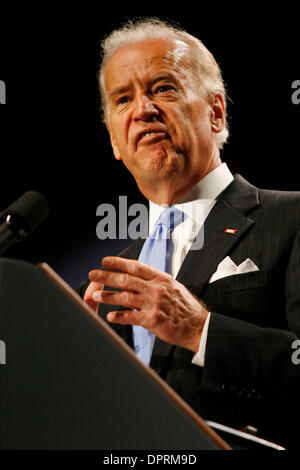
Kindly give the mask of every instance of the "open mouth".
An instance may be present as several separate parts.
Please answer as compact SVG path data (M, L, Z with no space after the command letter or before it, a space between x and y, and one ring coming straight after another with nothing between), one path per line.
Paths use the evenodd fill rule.
M138 139L138 144L146 145L149 144L158 142L165 139L170 139L170 137L167 133L163 131L158 130L160 131L150 130L152 131L148 131L141 134L140 135Z

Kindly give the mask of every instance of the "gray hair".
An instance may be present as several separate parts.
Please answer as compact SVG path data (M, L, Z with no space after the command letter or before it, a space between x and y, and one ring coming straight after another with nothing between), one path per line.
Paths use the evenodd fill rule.
M170 23L165 22L156 18L147 18L134 21L129 21L120 28L115 30L104 39L101 44L102 60L99 71L99 86L102 105L103 121L108 124L109 116L109 106L106 92L105 81L105 71L109 60L116 51L122 47L129 45L134 44L150 39L158 39L178 40L186 44L190 49L194 67L194 72L199 82L199 90L207 100L219 92L223 97L226 110L226 91L220 68L211 52L205 47L202 41L176 26ZM217 144L221 150L229 135L227 120L226 119L224 128L220 133L216 134Z

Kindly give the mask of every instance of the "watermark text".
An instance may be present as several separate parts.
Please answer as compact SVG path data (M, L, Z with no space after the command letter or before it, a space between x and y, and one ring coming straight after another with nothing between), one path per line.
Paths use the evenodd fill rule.
M300 104L300 80L294 80L292 83L291 88L292 86L292 90L296 90L292 92L291 99L293 104L296 105Z
M299 365L300 363L300 339L296 339L298 340L294 340L291 347L293 347L291 348L296 350L292 353L291 361L292 360L293 365Z
M4 341L0 340L0 364L6 364L6 346Z
M6 86L4 81L0 80L0 104L6 104Z
M98 206L96 210L96 216L101 218L96 227L96 235L101 240L129 239L134 240L141 239L145 239L149 236L154 237L153 229L149 234L149 210L146 205L139 203L132 204L128 208L127 200L127 196L119 196L119 205L115 208L113 204L105 203ZM200 203L192 207L187 215L184 204L179 205L182 213L182 221L173 230L166 233L165 238L170 238L179 240L183 238L191 245L191 250L197 250L202 248L204 243L204 230L203 226L205 209L204 204ZM165 208L169 207L166 204Z

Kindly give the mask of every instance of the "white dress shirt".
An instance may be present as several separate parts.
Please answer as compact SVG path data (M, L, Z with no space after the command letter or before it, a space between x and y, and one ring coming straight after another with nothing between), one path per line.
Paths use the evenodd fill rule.
M174 206L186 214L184 221L173 230L172 237L174 248L171 275L176 278L186 255L190 249L196 236L209 213L213 207L219 194L234 180L233 176L225 163L223 163L208 174L193 187L191 191L178 201ZM207 318L202 332L201 339L198 351L194 356L191 362L202 367L204 366L206 343L210 317L210 313ZM157 220L162 212L168 206L164 205L158 205L149 200L149 233L152 233Z

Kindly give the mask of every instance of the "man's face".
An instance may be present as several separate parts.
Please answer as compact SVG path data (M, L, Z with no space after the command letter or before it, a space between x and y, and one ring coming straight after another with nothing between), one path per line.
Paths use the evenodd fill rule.
M115 156L122 161L135 178L140 190L148 197L154 200L150 192L163 185L172 189L179 196L192 186L211 170L215 159L215 134L212 129L211 118L212 109L204 98L200 95L188 56L189 48L180 41L172 41L161 39L152 39L137 44L126 46L116 51L109 61L105 73L106 87L110 111L108 128Z

